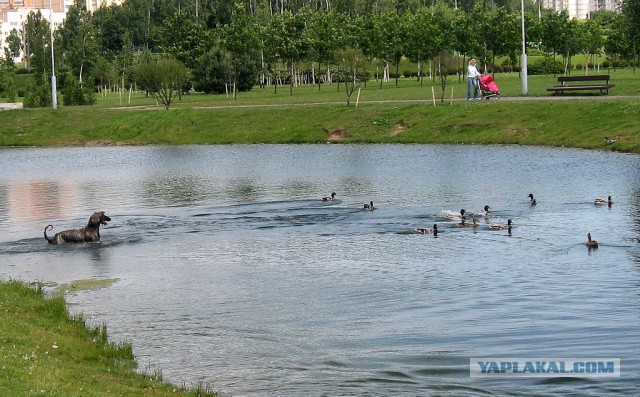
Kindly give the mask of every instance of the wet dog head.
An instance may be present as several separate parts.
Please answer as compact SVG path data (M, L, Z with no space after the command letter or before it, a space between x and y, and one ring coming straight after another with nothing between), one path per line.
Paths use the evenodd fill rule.
M111 221L111 218L106 215L103 211L98 211L100 212L95 212L90 218L89 222L87 223L90 225L107 225L108 221Z

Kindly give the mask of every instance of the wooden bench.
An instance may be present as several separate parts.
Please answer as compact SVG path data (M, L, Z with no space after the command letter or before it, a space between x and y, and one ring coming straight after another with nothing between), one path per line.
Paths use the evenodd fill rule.
M610 76L608 75L593 75L591 76L559 76L558 81L561 85L548 88L547 91L554 92L555 94L562 93L566 91L593 90L599 90L601 95L604 93L608 94L609 89L615 87L615 84L609 84ZM576 84L568 85L565 83L570 83L573 82L605 82L598 84Z

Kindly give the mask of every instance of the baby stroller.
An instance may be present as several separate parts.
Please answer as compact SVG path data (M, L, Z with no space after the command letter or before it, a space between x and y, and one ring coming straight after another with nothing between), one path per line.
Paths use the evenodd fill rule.
M482 99L489 99L493 97L499 100L500 96L500 92L499 88L494 81L492 75L482 75L479 80L479 86L481 93Z

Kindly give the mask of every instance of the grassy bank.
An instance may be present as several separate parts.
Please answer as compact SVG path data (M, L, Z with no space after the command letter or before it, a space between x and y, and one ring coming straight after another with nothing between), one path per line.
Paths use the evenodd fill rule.
M362 143L467 143L486 144L495 143L581 147L640 153L640 132L636 126L640 110L640 75L628 70L612 73L615 86L609 98L550 100L545 88L555 84L554 76L531 76L529 80L529 95L544 95L541 100L497 100L469 102L463 100L439 102L434 106L431 100L431 86L428 81L421 85L413 79L401 79L400 84L386 83L382 89L372 81L362 90L359 107L345 105L344 87L339 92L337 85L295 87L292 96L288 87L262 89L257 88L247 93L240 93L236 101L224 95L187 94L168 111L156 107L154 101L140 93L134 93L131 98L114 94L100 96L97 105L89 107L9 111L1 113L0 146L53 146L119 144L190 144L355 142ZM519 96L520 80L517 74L503 74L495 76L504 96ZM466 86L453 77L446 94L457 99L465 96ZM604 144L604 137L617 139L614 144ZM623 98L614 98L613 94L628 95Z
M0 396L147 396L195 396L214 395L203 388L187 390L163 383L161 374L143 375L134 371L136 366L130 344L113 344L108 341L105 327L94 329L87 328L82 317L69 317L64 299L60 296L46 300L41 289L29 287L20 282L0 282Z

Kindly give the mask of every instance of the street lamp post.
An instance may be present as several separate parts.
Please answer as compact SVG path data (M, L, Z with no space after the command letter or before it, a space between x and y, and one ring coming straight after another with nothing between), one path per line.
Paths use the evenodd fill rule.
M522 44L521 67L522 89L522 95L525 96L528 94L527 68L526 40L525 29L524 0L521 0L521 10L522 32Z
M50 0L50 35L51 57L51 65L52 69L51 80L51 87L52 105L53 109L57 109L57 92L55 71L54 48L54 28L53 17L52 0Z

